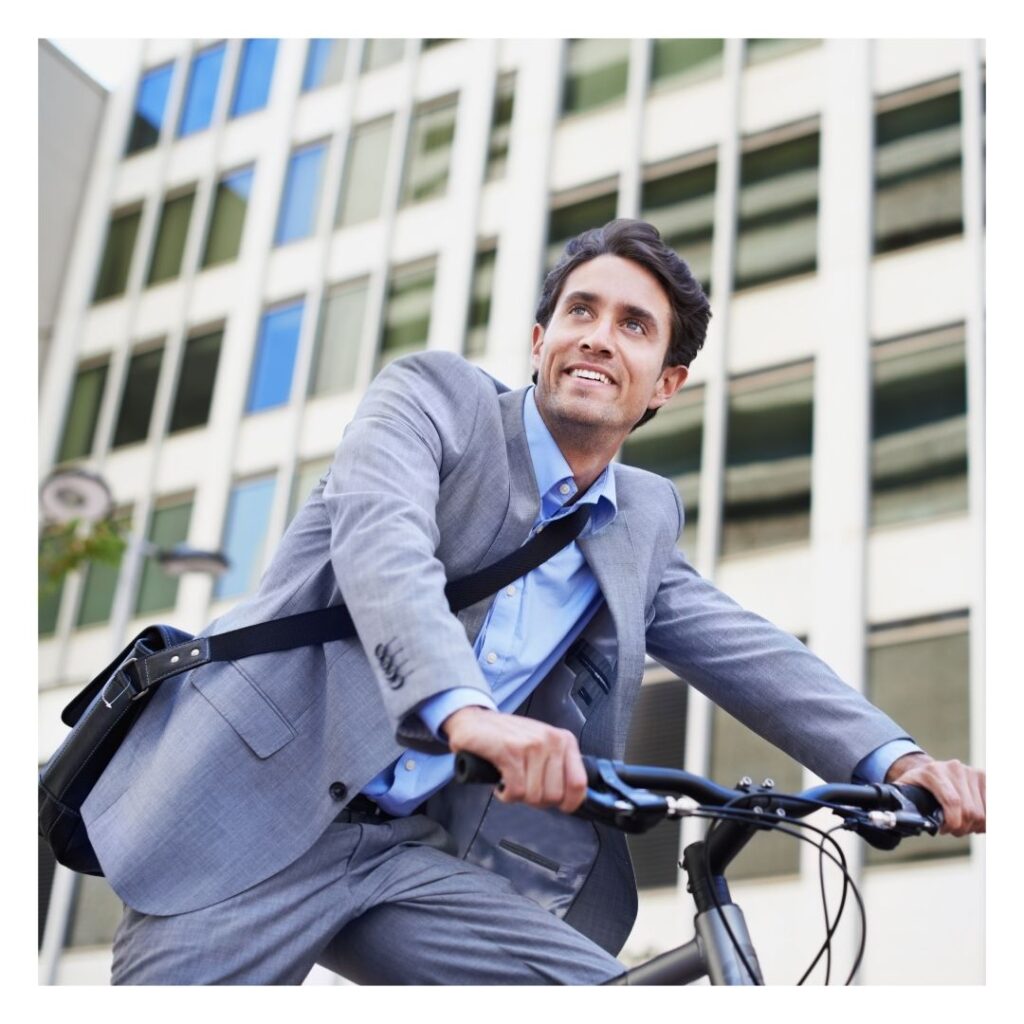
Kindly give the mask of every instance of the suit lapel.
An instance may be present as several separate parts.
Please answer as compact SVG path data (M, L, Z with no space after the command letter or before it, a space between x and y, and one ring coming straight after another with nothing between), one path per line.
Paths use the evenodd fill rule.
M540 499L524 427L523 410L526 388L499 393L498 398L503 427L510 486L508 504L503 522L490 546L475 568L479 568L493 563L525 543L540 509ZM492 599L488 598L458 614L471 639L475 640Z
M617 680L639 677L643 672L644 653L643 596L637 574L637 563L628 528L628 513L622 509L620 495L620 509L612 522L592 537L580 539L578 544L597 581L615 624L618 651Z

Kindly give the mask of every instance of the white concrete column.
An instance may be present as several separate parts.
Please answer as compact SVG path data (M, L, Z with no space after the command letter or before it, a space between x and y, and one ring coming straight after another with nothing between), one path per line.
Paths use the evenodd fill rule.
M818 250L821 337L815 363L814 392L811 533L812 585L808 645L857 690L865 689L865 554L870 494L869 459L870 437L871 363L869 328L869 290L872 249L873 139L872 54L869 40L825 40L825 91L822 110L819 179ZM852 963L859 938L857 915L846 915L832 947L840 963ZM817 885L817 852L801 843L801 868L806 892ZM851 840L843 845L856 878L861 858L860 843ZM837 897L838 874L828 870L825 877L834 883L829 895ZM814 777L805 771L804 785L813 785ZM826 828L837 823L829 817Z

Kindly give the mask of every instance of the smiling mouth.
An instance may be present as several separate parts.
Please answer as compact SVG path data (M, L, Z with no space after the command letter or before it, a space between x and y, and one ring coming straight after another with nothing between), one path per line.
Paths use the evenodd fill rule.
M577 369L567 371L567 375L584 386L598 387L603 386L609 386L613 384L612 380L606 375L597 371Z

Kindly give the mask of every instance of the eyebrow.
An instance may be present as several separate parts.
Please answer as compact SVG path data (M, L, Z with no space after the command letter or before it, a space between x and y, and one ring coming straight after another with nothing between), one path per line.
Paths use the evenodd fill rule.
M623 310L627 316L644 321L653 327L657 327L657 321L654 315L642 307L628 303L624 305ZM564 301L565 306L575 302L580 301L592 304L597 303L600 297L594 293L578 290L568 293Z

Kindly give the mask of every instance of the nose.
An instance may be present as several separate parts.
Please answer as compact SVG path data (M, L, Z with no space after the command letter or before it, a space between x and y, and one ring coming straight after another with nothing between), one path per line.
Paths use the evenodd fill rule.
M587 350L611 354L613 344L612 339L613 333L611 320L605 317L597 317L590 331L582 336L580 340L580 347Z

